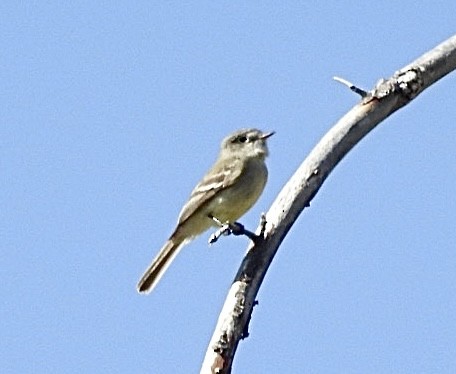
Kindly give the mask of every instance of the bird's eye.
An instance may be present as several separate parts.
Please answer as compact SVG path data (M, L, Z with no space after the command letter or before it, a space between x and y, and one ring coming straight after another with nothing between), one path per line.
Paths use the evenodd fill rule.
M242 135L238 137L238 141L242 143L246 143L248 140L247 136L243 135Z

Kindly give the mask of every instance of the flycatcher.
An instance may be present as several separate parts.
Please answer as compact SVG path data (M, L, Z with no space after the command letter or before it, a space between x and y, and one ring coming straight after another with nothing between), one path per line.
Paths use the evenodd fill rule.
M148 293L154 288L181 248L191 240L211 227L221 223L233 223L248 211L258 199L264 189L268 174L265 159L268 155L266 140L275 132L264 133L256 129L243 129L233 133L223 140L218 158L213 166L194 189L188 201L181 210L175 230L161 249L138 283L137 290L141 293Z

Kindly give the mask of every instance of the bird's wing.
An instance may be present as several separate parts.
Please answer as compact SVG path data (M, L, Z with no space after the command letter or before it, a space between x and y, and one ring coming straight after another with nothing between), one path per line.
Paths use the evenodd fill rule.
M198 185L194 188L188 201L180 213L178 222L181 223L188 219L194 212L204 205L210 200L220 191L234 184L241 174L243 170L240 159L234 158L233 159L220 162L218 161L213 167L203 178Z

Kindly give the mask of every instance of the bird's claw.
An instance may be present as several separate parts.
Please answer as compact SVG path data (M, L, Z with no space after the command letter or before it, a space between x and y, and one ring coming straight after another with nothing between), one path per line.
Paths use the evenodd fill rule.
M237 222L230 223L230 222L223 223L215 217L210 217L221 227L210 236L208 241L210 245L214 243L222 236L228 236L232 234L236 236L245 235L253 241L255 241L259 238L256 234L246 229L241 223Z

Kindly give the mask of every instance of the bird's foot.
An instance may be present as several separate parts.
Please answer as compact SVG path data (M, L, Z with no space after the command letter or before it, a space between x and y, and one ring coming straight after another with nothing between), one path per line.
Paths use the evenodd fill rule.
M215 217L211 216L210 217L220 228L210 236L208 241L210 245L214 243L222 236L226 236L233 235L237 236L244 235L251 239L253 241L255 241L259 238L256 234L246 229L241 223L237 222L232 223L228 222L223 223Z

